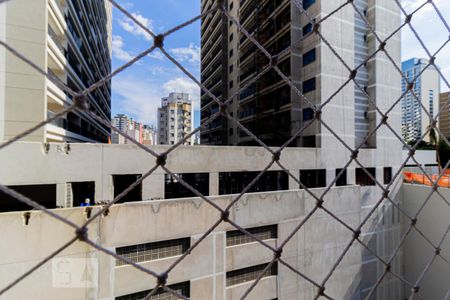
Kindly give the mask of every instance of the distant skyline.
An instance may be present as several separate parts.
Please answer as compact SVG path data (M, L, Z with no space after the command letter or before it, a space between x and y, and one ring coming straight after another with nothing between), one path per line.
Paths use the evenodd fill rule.
M166 97L171 92L182 92L189 93L193 102L195 123L195 128L199 126L200 94L200 88L161 53L157 50L113 78L112 87L112 115L119 113L125 113L139 122L151 125L157 125L157 110L162 97ZM145 25L157 34L168 30L200 14L200 0L169 0L153 2L123 0L118 2L123 6ZM118 68L152 45L152 39L140 28L118 10L114 8L113 13L113 69ZM165 49L170 53L199 80L200 78L200 21L196 21L168 37L165 41ZM427 47L433 54L448 38L448 32L429 3L423 9L412 18L412 24ZM402 61L414 57L428 57L407 25L402 31ZM450 57L442 54L450 52L450 45L447 45L437 57L436 62L448 80L450 80ZM434 0L446 20L450 20L450 1L444 0ZM426 1L404 0L402 2L407 12L411 12ZM441 85L442 92L449 90L443 81Z

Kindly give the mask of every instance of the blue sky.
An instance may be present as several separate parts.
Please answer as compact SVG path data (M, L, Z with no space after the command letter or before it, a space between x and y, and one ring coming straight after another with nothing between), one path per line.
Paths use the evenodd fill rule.
M157 109L160 104L160 99L172 91L190 93L194 104L195 116L195 125L199 126L199 104L200 88L157 50L122 73L113 78L112 113L125 113L146 124L156 125ZM200 14L200 0L120 0L119 3L150 29L156 33L164 32ZM130 19L114 8L113 13L113 69L119 67L152 45L152 39L141 29L136 26ZM165 49L169 52L196 77L200 78L200 20L182 29L166 38L165 43ZM412 23L431 52L436 51L448 38L448 32L430 5L426 5L419 13L414 15ZM428 57L409 28L405 27L402 33L402 60L414 57ZM447 78L450 79L450 43L441 52L436 61ZM450 22L450 0L434 0L446 19ZM411 12L427 0L403 0L402 2L407 12ZM443 81L441 87L442 91L449 90Z
M144 123L156 125L157 108L160 104L161 97L167 96L170 91L190 93L193 101L196 113L195 119L198 126L199 120L198 112L200 90L196 84L184 74L158 50L153 52L128 69L113 78L112 87L113 92L112 99L112 114L125 113ZM118 2L140 21L155 33L164 32L200 14L200 0L167 0L125 1ZM152 38L139 28L128 18L117 9L113 9L113 69L117 68L130 60L138 54L151 46L153 42ZM165 38L165 49L170 53L198 79L200 72L200 20Z

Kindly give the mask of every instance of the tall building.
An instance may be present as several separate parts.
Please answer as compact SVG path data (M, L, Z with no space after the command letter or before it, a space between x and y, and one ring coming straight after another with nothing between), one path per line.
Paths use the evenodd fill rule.
M111 72L112 8L110 2L105 0L97 1L80 0L54 1L38 0L34 1L22 0L14 0L0 4L0 38L50 74L60 79L63 83L76 92L82 91ZM0 46L0 77L4 80L0 87L0 140L6 140L63 110L67 105L63 101L72 102L71 97L49 80L4 48ZM107 142L110 132L106 126L101 125L85 113L70 112L63 117L33 132L23 139L32 141L57 142L67 141L74 142ZM89 95L91 111L109 122L111 102L111 83L107 82Z
M426 59L416 58L412 58L402 63L402 72L410 83L417 77L414 83L414 94L410 91L402 98L402 133L403 137L406 142L413 142L421 138L428 128L430 124L430 119L426 114L425 110L434 117L438 113L439 105L440 81L440 77L438 72L434 66L427 66L430 62ZM405 92L408 86L404 79L402 81L402 91ZM425 141L429 142L429 134L424 137Z
M270 61L239 29L234 22L220 16L220 12L206 15L202 20L201 32L202 40L201 82L222 101L236 94L228 108L228 113L239 120L249 130L270 146L281 146L314 118L314 112L311 106L323 103L348 80L348 72L326 44L313 31L313 25L310 18L299 10L293 0L269 1L249 0L245 1L227 0L226 4L230 14L272 55L277 55L277 66L306 97L307 101L300 96L272 69L255 82L250 84L264 69ZM349 144L372 148L377 147L377 133L367 136L376 126L378 118L372 99L383 92L379 72L388 68L386 58L376 54L367 61L369 54L376 51L378 44L359 14L352 8L334 16L333 20L321 24L320 31L350 67L359 67L355 79L358 85L349 84L337 94L322 112L330 116L328 125L337 132L345 134ZM202 144L231 145L256 145L255 141L232 122L224 118L219 118L206 125L208 118L219 110L218 106L207 93L201 92L201 119L204 126L201 137ZM323 147L333 142L333 138L325 127L317 121L310 125L292 142L291 146L314 147ZM391 11L393 15L398 17L397 7L386 0L376 4L366 0L356 0L355 4L361 13L366 15L373 29L386 20L374 14L380 11ZM303 1L303 7L314 20L331 13L340 2L313 1ZM383 91L394 91L397 95L399 84L386 80ZM207 11L216 2L209 0L202 0L202 12ZM391 41L389 50L397 56L400 43ZM391 77L398 77L393 69ZM336 39L336 34L340 34L341 39ZM393 19L398 24L397 17Z
M175 144L192 131L192 104L188 93L170 93L168 97L162 99L160 108L158 108L158 144ZM185 142L185 144L192 144L193 138L189 139L191 140Z
M112 120L112 125L116 128L130 137L141 144L150 145L156 145L156 134L154 128L148 125L144 125L138 122L124 114L117 114ZM114 144L128 144L132 142L127 138L117 132L113 131L111 135L111 142Z
M446 137L450 137L450 121L449 117L450 113L450 92L445 92L447 93L442 93L440 94L439 105L440 116L439 117L439 128L442 134Z

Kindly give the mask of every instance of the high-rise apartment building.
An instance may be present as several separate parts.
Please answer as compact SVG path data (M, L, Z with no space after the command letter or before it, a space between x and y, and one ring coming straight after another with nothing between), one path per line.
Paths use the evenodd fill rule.
M348 70L317 34L313 30L313 22L335 10L341 1L326 2L317 0L303 1L303 8L308 14L302 13L292 0L264 1L248 0L244 1L228 0L226 4L230 13L272 56L276 56L278 68L289 78L306 99L301 96L292 88L273 69L253 82L269 63L269 59L247 38L234 22L224 19L219 12L205 16L202 21L202 83L222 101L236 94L228 108L228 112L269 146L280 146L314 118L313 105L321 105L348 80ZM375 52L378 45L360 14L365 15L373 27L386 20L375 14L380 11L392 11L393 16L398 16L397 7L386 1L376 4L366 0L357 0L355 4L360 13L352 9L342 10L331 19L320 26L320 32L343 59L349 67L358 68L355 79L357 85L352 82L346 85L323 110L322 114L329 115L328 125L339 133L345 134L349 144L372 148L377 147L377 132L369 135L380 117L375 111L375 97L383 92L394 91L397 95L399 84L390 81L377 85L382 80L377 74L388 67L386 58L377 54L369 59L369 53ZM203 128L201 141L205 144L240 145L256 145L255 141L233 123L224 118L218 118ZM325 147L332 138L326 127L315 121L310 125L292 142L291 146L316 147ZM201 115L202 123L219 110L218 106L208 94L203 92L201 99ZM210 0L202 0L202 12L210 9L215 2ZM399 42L390 43L389 50L397 56ZM390 77L399 77L394 69ZM398 18L392 19L398 23Z
M75 92L82 91L111 72L111 62L112 10L110 2L105 0L96 1L80 0L38 0L34 1L22 0L16 0L0 3L0 38L32 61L39 67L56 77ZM0 86L0 140L6 140L63 110L73 100L63 90L4 48L0 46L0 78L4 79ZM57 142L67 141L72 142L107 142L110 132L108 128L100 124L85 113L75 111L68 113L63 117L33 132L23 139L34 141ZM89 94L90 110L109 122L111 102L111 84L108 82Z
M447 93L442 93L440 94L439 105L439 109L440 113L439 118L439 128L442 134L446 137L450 137L450 121L449 117L450 113L450 92L445 92Z
M192 104L188 93L170 93L168 97L161 99L161 106L158 110L158 144L175 144L182 139L192 131ZM192 144L193 138L189 139L191 140L185 142L185 144Z
M117 114L112 120L112 125L120 131L124 133L135 141L139 142L140 144L151 145L156 145L156 134L154 128L148 125L144 125L136 121L132 118L124 114ZM132 143L130 140L117 132L113 131L111 135L111 142L114 144L128 144Z
M440 81L440 77L438 72L434 66L428 66L429 62L427 59L415 58L402 62L402 71L406 79L410 82L414 81L413 93L409 92L402 98L402 133L403 137L406 142L414 142L421 138L427 130L430 124L430 119L427 112L433 117L438 113L439 105ZM408 86L404 79L402 81L402 91L405 92ZM423 139L428 142L430 139L428 133Z

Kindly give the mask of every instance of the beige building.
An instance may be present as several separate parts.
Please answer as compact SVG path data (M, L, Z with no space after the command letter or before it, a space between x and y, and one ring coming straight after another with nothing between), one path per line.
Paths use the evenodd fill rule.
M76 92L83 90L111 72L111 35L112 25L111 21L112 9L109 1L54 0L15 0L0 3L0 39L28 58L39 67L56 77ZM6 140L63 110L72 100L63 90L4 48L0 46L0 140ZM70 112L63 117L39 129L26 137L26 140L46 142L62 141L79 142L108 142L109 129L101 125L86 114L77 112ZM111 102L111 86L109 82L89 95L90 110L109 122Z
M450 109L450 92L445 92L447 93L442 93L440 94L439 103L439 109L440 113L439 118L439 129L444 136L445 137L449 138L450 136L450 121L449 117Z
M182 139L192 131L193 114L192 113L192 104L188 93L170 93L169 96L161 100L161 106L158 110L158 144L175 144ZM194 138L193 136L192 138L185 142L184 144L193 144Z
M155 158L135 145L112 145L70 144L70 148L51 143L47 149L40 143L16 143L0 151L0 182L50 208L57 208L53 211L79 225L86 219L85 209L78 207L86 196L98 204L110 201L155 164ZM187 190L159 168L117 204L89 226L89 237L107 249L128 258L153 271L162 272L174 262L218 220L220 213L213 207ZM3 295L2 299L135 299L141 299L156 283L155 278L77 241L41 269ZM273 258L271 251L238 232L228 223L222 223L191 253L169 273L168 284L192 299L238 300L252 284L261 271ZM168 157L166 166L221 207L225 207L249 181L270 162L272 154L260 147L188 147L176 148ZM265 176L231 210L230 218L274 247L278 247L314 208L316 200L277 166L273 165ZM367 251L358 243L353 244L326 284L326 293L334 299L364 299L385 268L373 255L388 259L401 239L401 214L386 200L362 229L361 239L374 253ZM22 210L0 214L0 236L7 241L0 249L0 289L72 237L73 229L34 209L25 225L23 210L30 209L5 195L0 195L2 211ZM281 257L294 268L320 284L351 240L353 233L320 209L285 246ZM337 181L324 198L327 209L355 229L381 197L382 191L353 162L345 173L344 180ZM332 169L334 174L343 165L333 156L328 156L317 149L286 148L279 160L316 195L321 195L334 179L325 177L326 169ZM271 300L314 299L318 288L278 262L265 275L248 297L253 300ZM401 152L392 151L392 156L379 155L370 149L362 149L359 158L381 184L388 183L398 168ZM387 276L377 289L376 300L399 300L409 292L395 276ZM410 199L401 197L401 178L390 187L391 198L400 203ZM401 249L392 264L392 271L402 275L402 257L405 250ZM151 146L152 151L163 153L169 146ZM318 180L310 179L313 171ZM68 282L68 272L73 280ZM100 207L93 207L93 214Z

